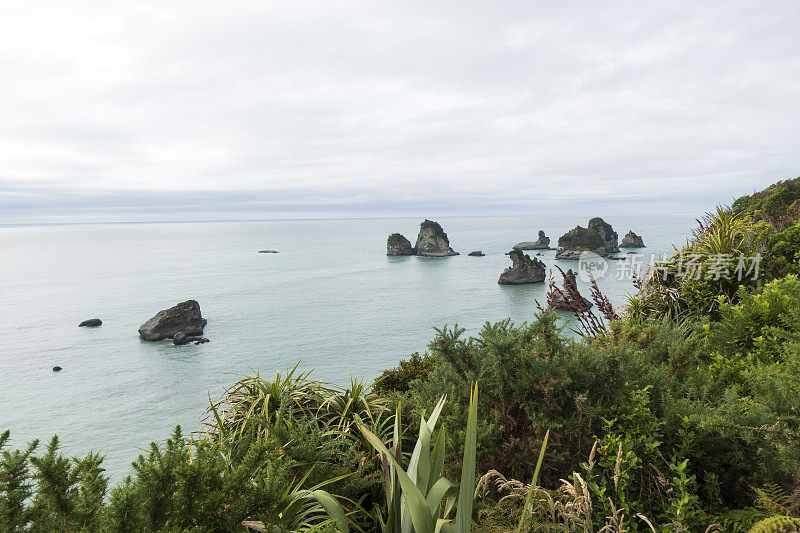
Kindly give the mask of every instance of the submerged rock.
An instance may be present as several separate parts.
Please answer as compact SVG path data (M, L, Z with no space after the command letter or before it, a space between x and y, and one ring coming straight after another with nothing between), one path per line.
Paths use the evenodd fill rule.
M102 325L102 321L97 318L93 318L95 319L91 319L85 320L79 324L79 327L96 327Z
M525 284L543 282L545 279L545 265L538 259L532 258L518 249L514 249L509 254L512 261L512 266L504 270L498 281L499 284Z
M174 338L175 334L182 333L187 336L193 336L202 335L207 320L202 317L199 304L194 300L188 300L168 309L160 311L140 327L138 331L142 339L148 341L157 341L169 338Z
M591 251L605 258L608 254L619 252L618 235L602 218L596 217L590 220L587 228L578 226L563 235L559 238L556 259L578 260L583 252Z
M280 253L276 250L273 250L269 249L271 250L259 250L258 254L259 253L263 253L274 254Z
M450 247L449 239L446 234L438 223L427 219L421 223L415 247L417 256L438 257L460 255Z
M410 242L404 235L397 233L392 233L387 240L387 256L399 256L414 255L415 251L412 247Z
M629 231L623 238L620 244L620 247L625 248L641 248L645 247L642 237L636 234L632 231Z
M538 239L535 241L526 241L516 244L513 248L520 250L531 250L546 249L550 249L550 238L545 235L544 231L540 230L538 233Z
M469 253L468 256L479 257L485 256L485 255L482 251L478 250L477 250Z
M550 296L548 302L549 308L570 311L576 311L580 312L589 309L593 304L579 293L576 282L576 275L570 268L565 275L563 287L558 290L554 290Z

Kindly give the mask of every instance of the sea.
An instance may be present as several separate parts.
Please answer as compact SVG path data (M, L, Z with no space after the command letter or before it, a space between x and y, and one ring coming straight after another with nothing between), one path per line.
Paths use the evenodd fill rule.
M386 257L386 237L398 231L414 242L421 218L405 218L159 223L19 225L0 225L0 431L11 429L12 447L58 435L66 455L84 456L89 450L104 453L107 472L116 483L130 471L131 462L153 441L163 441L178 423L188 432L198 430L207 406L243 375L259 372L264 378L296 365L316 378L345 386L353 376L370 381L414 352L425 352L438 327L459 325L475 336L485 323L509 318L518 324L533 319L538 303L545 304L547 283L504 287L496 282L511 260L506 254L516 242L534 240L543 229L554 247L559 235L579 224L585 226L591 214L575 214L560 216L438 218L459 256L439 258ZM610 214L604 217L622 237L630 229L642 236L647 247L636 251L639 265L684 243L695 222L691 216ZM157 312L188 299L197 299L208 322L205 331L209 344L174 346L170 341L144 342L137 333L138 327ZM633 260L613 263L597 284L616 306L624 305L627 295L636 291L627 272L638 267ZM555 251L543 251L539 258L549 267L576 268L575 262L554 260ZM78 328L80 321L99 317L104 323L98 328ZM484 258L467 256L473 249L485 252ZM579 279L578 286L588 297L588 285ZM570 316L562 313L563 324L569 330ZM266 249L278 250L278 254L258 253Z

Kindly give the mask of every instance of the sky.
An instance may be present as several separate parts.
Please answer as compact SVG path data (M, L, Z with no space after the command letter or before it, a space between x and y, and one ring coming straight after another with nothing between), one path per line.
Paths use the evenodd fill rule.
M28 0L0 3L0 224L25 222L232 219L357 216L495 215L624 209L634 212L697 212L800 174L800 2L796 0L754 1L453 1L193 1Z

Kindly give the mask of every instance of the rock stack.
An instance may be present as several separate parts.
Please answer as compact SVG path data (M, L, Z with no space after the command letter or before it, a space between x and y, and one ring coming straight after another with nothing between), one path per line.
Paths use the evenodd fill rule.
M410 241L402 235L398 233L392 233L387 240L387 256L398 256L415 255L415 251L412 247Z
M417 256L438 257L460 255L450 247L448 236L437 222L426 219L421 224L415 247Z
M497 283L504 285L511 285L535 283L543 282L545 278L545 265L539 260L531 257L517 249L513 249L509 254L512 261L512 266L504 270Z
M632 231L629 231L623 238L620 244L620 248L641 248L645 247L642 237L636 234Z
M550 238L546 236L543 230L538 231L538 239L535 241L526 241L516 244L513 248L520 250L529 250L550 249Z
M611 226L601 218L595 217L590 220L587 229L579 226L559 237L556 259L578 260L583 252L590 251L604 257L611 253L619 253L618 236Z
M426 219L420 224L420 228L416 243L412 248L410 241L400 233L392 233L387 240L387 256L395 256L414 255L428 257L440 257L460 255L450 247L448 236L437 222Z
M564 283L562 289L553 290L548 299L548 304L551 309L556 309L568 311L584 311L592 307L592 303L581 295L577 288L575 273L570 268L564 276Z
M178 344L196 341L202 339L203 330L208 321L202 317L198 302L194 300L188 300L168 309L160 311L140 327L138 331L142 339L146 341L159 341L167 338L174 339L178 334Z

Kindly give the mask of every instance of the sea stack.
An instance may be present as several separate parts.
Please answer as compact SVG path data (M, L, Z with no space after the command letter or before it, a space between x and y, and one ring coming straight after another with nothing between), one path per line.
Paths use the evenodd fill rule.
M623 238L620 244L620 248L641 248L645 247L642 237L638 235L632 231L629 231Z
M398 233L392 233L387 240L387 256L401 256L414 255L415 251L412 247L410 241L404 236Z
M577 288L576 275L570 268L564 276L563 288L555 290L549 295L548 302L548 306L552 309L581 312L587 310L592 307L592 303L581 295Z
M563 235L559 238L556 259L577 260L583 252L590 251L604 257L611 253L619 253L618 236L611 226L601 218L595 217L590 220L587 228L578 226Z
M436 222L426 219L421 224L415 247L416 255L428 257L440 257L460 255L450 247L449 239L440 225Z
M497 282L502 285L511 285L535 283L543 282L545 279L545 265L539 260L528 255L517 249L513 249L509 254L512 261L512 266L504 270Z
M604 243L607 253L617 253L620 251L618 243L618 234L613 230L612 226L599 217L593 217L588 224L588 228L597 232L601 237Z
M188 300L168 309L160 311L140 327L138 331L142 339L146 341L158 341L168 338L172 339L178 332L188 337L199 336L203 334L203 329L208 321L202 317L198 302L194 300Z
M529 250L550 249L550 238L546 236L544 231L540 230L538 233L538 239L535 241L526 241L516 244L513 248L520 250Z

